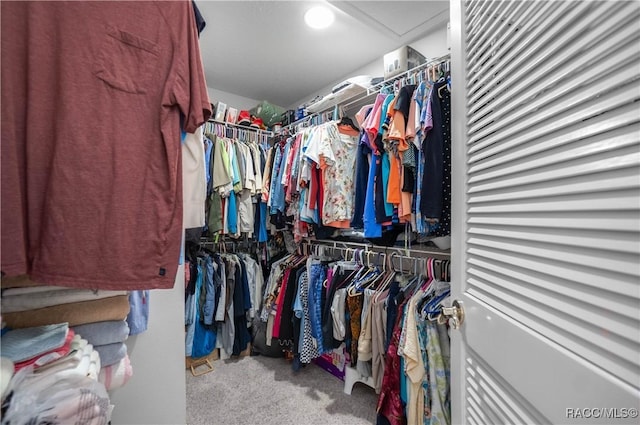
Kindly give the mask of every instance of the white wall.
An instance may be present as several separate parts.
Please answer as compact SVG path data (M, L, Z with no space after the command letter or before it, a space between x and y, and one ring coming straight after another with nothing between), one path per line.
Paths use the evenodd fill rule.
M133 371L133 376L125 386L110 393L111 401L115 406L112 418L112 425L157 425L166 424L177 425L186 423L186 388L184 340L185 336L184 323L184 268L180 265L174 289L152 290L149 297L149 319L147 331L134 336L130 336L126 342Z
M427 60L443 56L450 53L449 45L447 23L442 23L441 25L434 27L430 33L423 37L407 44L427 58ZM331 92L332 88L338 83L343 81L351 77L362 75L368 75L372 77L382 77L384 73L384 67L383 54L380 58L348 74L322 89L308 95L287 107L287 109L294 109L312 99L317 95L325 95Z
M241 96L210 87L208 87L208 91L209 97L211 102L215 104L219 101L223 102L229 107L233 107L239 110L248 110L258 105L261 101Z

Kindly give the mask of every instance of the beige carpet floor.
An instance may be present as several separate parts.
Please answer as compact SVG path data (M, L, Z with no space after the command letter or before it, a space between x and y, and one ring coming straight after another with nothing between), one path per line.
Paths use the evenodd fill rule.
M213 362L214 371L194 378L189 370L186 371L187 399L187 425L244 425L248 424L271 425L354 425L375 424L375 409L377 397L373 389L358 382L353 388L352 395L343 393L344 382L312 363L296 373L292 370L291 363L281 358L255 356Z

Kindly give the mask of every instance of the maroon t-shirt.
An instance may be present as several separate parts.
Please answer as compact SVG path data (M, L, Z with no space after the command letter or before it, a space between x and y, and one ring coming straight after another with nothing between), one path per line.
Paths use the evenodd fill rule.
M170 288L174 284L179 260L182 228L182 206L180 114L184 115L183 128L191 133L211 115L192 7L189 1L169 2L114 1L30 2L1 2L2 64L1 73L1 271L8 276L30 273L32 279L45 284L104 289Z

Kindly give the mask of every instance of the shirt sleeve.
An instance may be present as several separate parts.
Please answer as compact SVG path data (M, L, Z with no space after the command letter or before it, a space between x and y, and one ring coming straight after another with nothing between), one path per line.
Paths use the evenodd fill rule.
M319 126L313 130L309 137L309 140L304 153L305 158L309 159L317 164L320 164L321 145L324 134L324 130L323 126Z
M186 132L193 133L196 129L210 118L212 112L205 79L199 44L194 12L189 2L179 2L181 6L180 13L184 14L184 19L180 20L183 24L176 30L177 38L174 47L174 59L170 75L174 75L174 80L171 92L171 100L173 104L178 106L184 118L183 123L183 128Z
M320 147L320 155L323 161L319 164L325 164L320 168L324 168L327 166L333 166L336 162L336 158L333 149L334 145L339 142L340 137L337 126L334 122L327 124L323 132Z

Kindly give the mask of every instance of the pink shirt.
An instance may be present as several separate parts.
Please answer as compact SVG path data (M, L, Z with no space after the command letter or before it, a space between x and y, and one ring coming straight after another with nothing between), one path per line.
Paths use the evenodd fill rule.
M369 114L363 126L367 133L371 142L373 142L377 136L379 130L379 126L382 109L382 105L387 96L383 94L378 94L375 101L373 109Z

